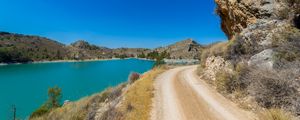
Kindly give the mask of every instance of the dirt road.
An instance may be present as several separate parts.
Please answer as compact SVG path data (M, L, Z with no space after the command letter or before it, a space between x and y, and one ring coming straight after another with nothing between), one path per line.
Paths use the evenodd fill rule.
M155 94L151 116L151 120L254 120L253 114L240 109L237 105L232 102L221 95L215 90L202 80L198 78L198 77L195 73L197 66L187 66L183 67L180 67L169 70L162 74L156 79L155 84Z

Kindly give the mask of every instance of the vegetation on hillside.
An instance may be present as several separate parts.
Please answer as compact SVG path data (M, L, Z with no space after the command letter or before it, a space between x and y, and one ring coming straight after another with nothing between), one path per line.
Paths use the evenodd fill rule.
M1 32L0 35L0 63L12 63L21 62L21 63L34 61L51 60L57 60L64 59L66 56L66 50L64 45L46 38L39 37L33 36L28 36L24 35Z

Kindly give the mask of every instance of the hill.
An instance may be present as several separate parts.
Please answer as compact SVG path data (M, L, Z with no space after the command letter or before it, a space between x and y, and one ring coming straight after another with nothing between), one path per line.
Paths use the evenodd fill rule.
M164 51L170 54L170 58L173 59L199 59L201 51L204 47L203 47L199 44L193 40L192 39L188 39L170 45L165 47L162 47L154 49L154 51L158 51L160 53L164 52Z
M81 60L88 59L108 59L113 57L112 53L112 49L110 49L105 47L101 47L94 45L92 45L87 42L83 40L78 40L80 41L77 41L68 46L67 45L69 56L70 54L71 58L76 60L81 59Z
M68 55L66 46L58 42L42 37L25 35L9 33L5 32L0 32L0 63L2 62L6 63L27 62L33 61L54 60L59 60L68 58Z

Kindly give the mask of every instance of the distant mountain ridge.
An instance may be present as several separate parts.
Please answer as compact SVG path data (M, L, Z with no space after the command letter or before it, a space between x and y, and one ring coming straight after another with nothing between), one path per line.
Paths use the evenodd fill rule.
M178 42L169 46L152 49L142 48L119 48L113 49L105 47L102 47L88 43L88 42L83 40L79 40L69 45L65 45L59 42L43 37L27 35L18 34L5 32L0 32L0 63L19 63L37 61L67 60L74 60L97 59L108 59L116 57L122 58L127 57L133 57L146 56L150 53L155 51L159 53L166 52L170 54L170 58L175 59L195 59L199 58L200 52L203 47L199 44L191 39L186 40Z

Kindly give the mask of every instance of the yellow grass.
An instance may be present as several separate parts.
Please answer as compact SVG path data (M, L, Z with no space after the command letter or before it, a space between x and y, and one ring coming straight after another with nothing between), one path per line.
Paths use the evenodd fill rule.
M288 113L280 109L267 109L269 110L265 110L259 114L259 118L262 120L292 120L292 116Z
M145 74L128 89L127 93L125 93L125 100L123 106L123 110L124 108L126 112L125 116L125 120L146 120L150 118L150 114L152 103L152 99L154 95L153 92L154 88L153 86L154 80L157 76L159 74L163 72L166 68L162 67L158 67L160 68L155 68L149 72Z
M111 89L109 88L104 91L100 93L96 94L86 97L80 99L80 100L73 102L71 102L61 107L54 109L53 109L48 113L39 117L33 118L30 120L81 120L85 119L88 111L88 106L92 100L93 99L96 97L102 97L105 93L110 91Z
M83 98L80 100L79 101L70 103L62 107L54 109L51 112L40 117L34 118L30 120L52 120L56 119L69 120L81 120L85 118L86 114L86 110L84 109L87 105L89 101L92 97L85 97L87 98Z

